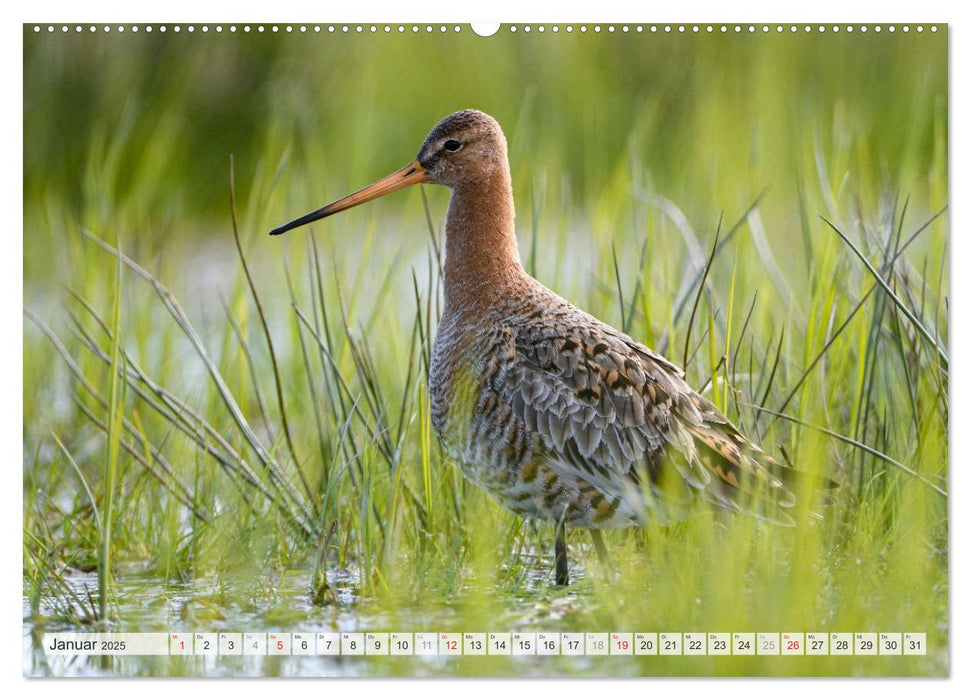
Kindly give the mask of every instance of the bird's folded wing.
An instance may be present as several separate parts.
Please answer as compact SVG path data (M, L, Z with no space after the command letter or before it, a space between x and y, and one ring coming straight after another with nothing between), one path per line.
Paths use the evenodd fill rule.
M749 511L765 519L792 522L778 507L790 508L795 500L785 481L788 470L750 442L709 401L689 388L678 368L643 345L579 311L568 322L522 325L510 330L511 356L506 375L496 386L528 429L540 435L553 460L595 484L617 483L621 480L638 482L645 473L654 487L671 481L674 473L706 498L733 509Z

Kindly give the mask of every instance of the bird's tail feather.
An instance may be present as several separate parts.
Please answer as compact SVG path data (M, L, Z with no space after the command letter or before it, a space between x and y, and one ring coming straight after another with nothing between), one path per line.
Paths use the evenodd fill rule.
M790 511L797 505L797 493L801 496L808 493L806 486L811 479L807 473L777 461L746 439L730 422L712 424L707 422L686 426L694 444L694 457L711 477L703 492L708 499L730 509L749 513L761 519L793 526L794 521ZM823 487L835 486L835 482L825 480Z

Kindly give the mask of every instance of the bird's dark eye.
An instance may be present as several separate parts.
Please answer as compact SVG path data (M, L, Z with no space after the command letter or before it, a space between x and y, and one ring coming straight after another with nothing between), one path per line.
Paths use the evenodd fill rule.
M444 141L443 146L447 151L452 152L456 152L461 149L462 145L459 141L452 139Z

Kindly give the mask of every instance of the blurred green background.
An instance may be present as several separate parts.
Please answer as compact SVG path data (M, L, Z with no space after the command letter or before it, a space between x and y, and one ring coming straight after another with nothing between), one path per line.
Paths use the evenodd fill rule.
M128 235L136 245L157 244L174 234L197 238L227 224L227 158L235 154L239 201L263 196L246 228L260 230L377 177L413 156L428 129L445 114L471 105L495 116L507 131L520 213L538 177L570 190L578 208L589 212L604 192L630 191L622 177L635 161L644 185L691 212L746 206L763 187L772 187L767 211L782 214L772 235L785 237L799 222L794 206L798 174L817 188L814 156L824 160L831 190L850 184L869 197L894 190L937 204L946 194L929 174L947 166L946 31L868 34L785 32L714 34L613 32L501 33L487 39L463 32L393 32L333 33L211 32L36 34L25 26L24 176L27 285L46 267L60 237L42 225L46 206L66 207L82 226L118 226L107 212L91 211L94 196L131 207L140 225ZM285 186L254 193L254 172L286 163Z
M478 38L469 29L328 31L242 31L183 31L40 32L24 27L24 532L25 626L32 631L87 628L106 616L127 629L417 629L659 629L927 631L932 655L902 659L850 657L571 661L528 667L469 658L421 672L476 674L943 674L947 669L947 224L948 184L948 28L785 31L677 31L537 26ZM773 453L842 484L821 522L806 516L792 529L767 529L752 519L702 515L668 531L612 531L606 540L621 578L597 565L585 533L570 535L575 586L560 592L548 581L551 530L526 526L467 483L442 455L428 421L426 364L440 297L437 259L448 192L439 187L412 188L276 239L267 230L375 180L408 162L437 120L466 106L492 113L508 136L521 252L529 272L568 299L685 365L688 380ZM416 673L413 659L336 668L318 668L117 661L115 673ZM268 323L264 330L235 250L229 197L232 156L240 238ZM872 292L873 277L821 217L835 223L884 274L896 297ZM777 409L890 456L896 463L751 408ZM155 278L148 283L90 240L116 245ZM696 289L720 219L723 242L702 295ZM27 674L82 673L84 667L51 668L28 654ZM180 301L184 314L173 322L161 284ZM920 319L928 335L917 333L901 306ZM168 400L196 413L156 410ZM279 384L264 333L274 338ZM243 463L256 467L255 483L240 476Z

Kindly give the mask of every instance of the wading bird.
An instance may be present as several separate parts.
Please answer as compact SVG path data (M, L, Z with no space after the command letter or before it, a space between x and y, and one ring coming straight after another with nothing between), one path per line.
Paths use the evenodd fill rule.
M449 186L444 271L444 310L434 343L430 379L433 425L447 452L468 478L517 515L551 522L555 528L555 581L563 585L569 583L565 528L590 528L599 554L605 556L599 529L623 527L655 518L662 522L676 520L696 494L728 509L750 512L769 521L793 522L784 510L796 503L786 481L796 472L766 455L709 402L685 383L683 371L651 349L572 305L527 274L520 262L514 224L514 207L505 137L497 121L478 110L463 110L446 117L430 131L414 161L370 186L271 231L274 236L413 184L431 183Z

